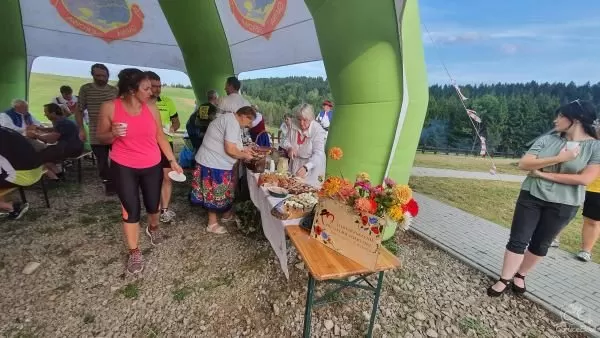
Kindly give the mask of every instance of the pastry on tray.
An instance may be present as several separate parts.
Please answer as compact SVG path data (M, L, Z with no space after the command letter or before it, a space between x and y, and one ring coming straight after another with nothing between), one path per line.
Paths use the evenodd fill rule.
M291 194L296 195L306 193L310 193L318 191L312 186L303 182L296 178L291 178L279 179L279 186L287 190Z
M273 216L279 219L284 220L294 219L303 217L312 211L314 207L318 202L317 196L313 193L303 193L298 195L294 195L280 202L273 208L271 212Z
M285 175L271 172L261 173L258 179L258 185L261 186L265 187L274 186L279 186L280 179L285 178Z

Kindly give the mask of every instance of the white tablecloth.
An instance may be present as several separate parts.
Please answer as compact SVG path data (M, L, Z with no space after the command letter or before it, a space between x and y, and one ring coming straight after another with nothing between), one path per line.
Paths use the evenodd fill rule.
M261 213L262 226L265 236L269 241L274 251L280 262L281 267L287 279L289 279L289 274L287 260L287 251L285 230L285 226L290 225L298 225L301 219L280 220L271 215L271 209L283 199L272 197L266 189L258 186L258 179L259 175L247 170L247 178L251 200Z

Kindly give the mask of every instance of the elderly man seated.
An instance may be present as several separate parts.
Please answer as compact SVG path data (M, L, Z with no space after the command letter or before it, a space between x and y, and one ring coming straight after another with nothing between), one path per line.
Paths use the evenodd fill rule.
M15 99L12 103L11 108L1 113L0 114L0 126L8 128L25 135L26 130L35 130L36 126L41 126L40 122L35 119L28 111L28 104L25 100L19 99ZM39 151L42 147L34 143L32 143Z

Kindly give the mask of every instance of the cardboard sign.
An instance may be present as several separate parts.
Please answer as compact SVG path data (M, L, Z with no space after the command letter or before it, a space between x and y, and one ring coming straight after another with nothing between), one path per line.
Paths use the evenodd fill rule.
M351 207L333 199L321 199L316 207L316 211L311 231L311 237L348 258L365 267L370 269L374 269L376 265L380 250L382 234L386 223L385 219L373 215L365 214L358 215Z

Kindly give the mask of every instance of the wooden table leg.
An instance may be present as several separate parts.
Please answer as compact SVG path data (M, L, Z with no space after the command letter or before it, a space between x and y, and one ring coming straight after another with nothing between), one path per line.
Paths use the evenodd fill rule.
M309 272L309 276L307 294L305 310L304 324L303 337L305 338L309 338L311 333L311 315L313 303L314 295L315 284L315 280Z
M372 337L372 334L376 316L377 314L379 299L383 282L384 273L382 270L378 275L378 279L377 284L374 295L372 313L371 311L370 323L369 325L367 337L370 338Z

